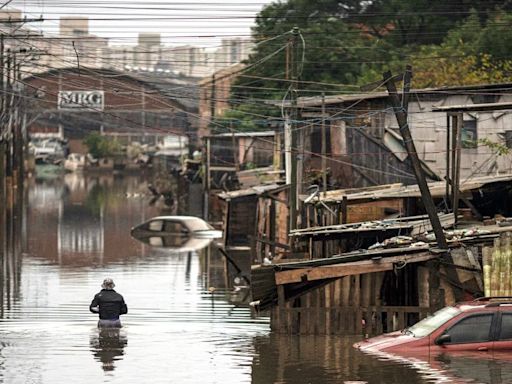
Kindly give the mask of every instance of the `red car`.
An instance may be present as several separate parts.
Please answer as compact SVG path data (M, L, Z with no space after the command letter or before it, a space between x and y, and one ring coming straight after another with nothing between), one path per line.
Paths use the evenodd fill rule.
M382 352L403 355L412 355L435 354L453 351L482 352L492 351L497 354L501 351L512 351L512 297L497 297L495 298L483 298L470 302L466 302L444 308L404 330L390 333L364 340L353 345L360 350L367 352Z

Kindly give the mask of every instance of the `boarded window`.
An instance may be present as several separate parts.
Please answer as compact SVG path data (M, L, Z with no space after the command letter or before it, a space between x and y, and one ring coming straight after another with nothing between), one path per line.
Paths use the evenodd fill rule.
M477 134L477 121L474 119L470 120L464 120L461 135L461 140L462 148L476 148L478 139Z
M322 128L317 126L313 128L310 137L310 144L311 152L315 154L322 154ZM329 155L331 154L331 138L330 125L326 124L325 128L326 134L326 154Z

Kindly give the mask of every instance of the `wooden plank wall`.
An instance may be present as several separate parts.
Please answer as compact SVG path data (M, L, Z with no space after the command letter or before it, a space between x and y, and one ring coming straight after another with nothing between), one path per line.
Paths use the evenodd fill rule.
M415 182L409 166L406 162L402 162L386 147L377 139L368 134L365 130L367 128L357 128L360 123L356 118L353 129L347 129L347 149L354 165L353 171L354 175L352 182L354 187L365 187L375 185L391 184L401 182L405 184L411 184Z
M247 246L252 245L253 237L255 232L254 230L256 223L256 217L257 197L253 196L245 197L230 201L228 237L226 240L226 246Z
M269 242L274 242L282 244L288 244L288 208L286 202L288 198L287 191L283 190L276 195L278 200L263 196L259 196L256 209L256 216L255 235L256 239L263 239ZM280 259L286 252L282 247L273 247L271 244L257 241L254 252L254 258L255 262L261 263L264 258L270 255L274 258Z
M318 335L341 334L363 334L373 335L405 328L412 317L417 320L426 317L429 312L429 308L423 300L419 306L383 306L380 296L381 287L384 279L384 272L344 277L290 301L285 300L285 286L278 286L278 305L271 309L271 329L277 333L292 334L313 334ZM425 274L426 269L420 273ZM422 291L420 295L426 295Z

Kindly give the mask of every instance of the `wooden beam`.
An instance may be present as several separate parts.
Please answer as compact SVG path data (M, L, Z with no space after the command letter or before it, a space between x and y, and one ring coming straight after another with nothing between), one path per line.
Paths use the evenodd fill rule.
M392 270L396 263L422 262L439 257L427 251L410 255L391 256L374 260L368 260L339 264L323 266L304 268L283 271L275 273L275 280L277 285L296 283L319 280L337 278L347 276Z
M390 101L393 107L394 111L399 127L416 179L420 191L423 204L428 215L438 244L439 249L444 251L448 249L446 238L439 220L434 202L422 168L410 130L408 123L408 116L401 104L394 81L389 81L393 78L389 70L383 76L388 92ZM412 76L411 67L407 65L404 77L404 95L408 93Z

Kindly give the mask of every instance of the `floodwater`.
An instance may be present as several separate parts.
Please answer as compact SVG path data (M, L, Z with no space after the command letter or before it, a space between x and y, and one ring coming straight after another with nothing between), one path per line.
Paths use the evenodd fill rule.
M512 383L512 364L493 360L443 356L428 363L411 360L396 361L364 355L350 347L359 337L294 337L271 334L268 317L256 314L248 304L245 288L227 289L223 261L211 247L193 253L149 247L131 238L129 232L131 227L154 215L165 213L162 202L152 201L146 193L148 183L136 176L117 176L85 177L69 174L65 176L31 179L26 192L25 203L17 213L16 251L2 255L0 318L0 383L22 383L238 383L266 384L271 383L430 383L445 382ZM96 317L87 310L92 297L100 288L101 281L108 276L114 279L117 291L125 297L130 312L122 318L124 326L121 330L99 332L96 326ZM199 214L191 191L177 191L172 213Z

